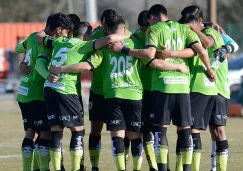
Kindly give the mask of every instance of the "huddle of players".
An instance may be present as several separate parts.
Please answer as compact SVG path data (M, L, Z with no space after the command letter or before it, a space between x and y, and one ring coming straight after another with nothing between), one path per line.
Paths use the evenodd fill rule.
M199 170L201 150L200 130L204 130L209 123L213 140L216 141L217 170L226 170L228 147L224 129L227 117L227 105L229 97L227 74L227 54L236 50L232 44L224 45L224 40L217 31L209 27L204 27L202 23L203 16L200 8L196 6L186 7L182 12L182 17L179 22L188 24L189 26L168 20L166 7L156 4L147 11L141 12L138 18L139 29L131 37L126 32L125 22L116 10L110 9L105 10L100 18L102 26L97 28L91 33L92 27L86 22L81 22L77 16L72 14L68 16L60 13L53 14L48 18L45 30L38 33L33 33L25 40L17 45L16 49L17 53L26 52L25 62L33 71L29 74L23 74L18 93L17 99L22 112L25 130L26 134L22 144L23 171L30 171L35 142L38 166L35 170L49 170L49 161L51 160L54 170L62 170L62 140L64 127L70 128L72 135L70 142L71 171L84 170L83 157L83 140L84 134L83 111L79 77L81 71L92 70L93 76L90 94L89 110L91 125L91 132L89 138L89 151L93 171L98 170L99 156L101 145L101 132L104 121L111 133L112 143L112 152L118 171L126 171L126 161L130 139L134 171L141 170L143 150L145 151L150 170L169 171L168 156L168 143L166 135L167 127L172 119L177 128L177 159L176 170ZM212 69L211 64L218 67ZM36 141L36 131L39 135ZM207 48L208 53L203 47Z

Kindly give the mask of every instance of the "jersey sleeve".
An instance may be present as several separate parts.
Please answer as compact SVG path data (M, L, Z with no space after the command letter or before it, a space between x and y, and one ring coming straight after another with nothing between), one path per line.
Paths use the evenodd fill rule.
M145 43L145 47L153 47L157 49L158 45L158 31L152 27L149 27L146 32Z
M103 53L99 50L97 51L92 54L91 55L86 61L88 64L89 62L89 64L92 68L93 69L97 68L102 62L103 60Z
M90 40L92 41L82 41L78 46L78 53L83 54L89 53L94 51L95 50L94 46L95 44L95 40Z
M186 47L189 48L193 45L193 44L201 42L200 41L198 35L193 31L190 29L189 28L186 34Z
M48 36L45 36L43 40L43 44L44 46L49 48L53 48L54 40L54 38L50 36L46 35Z
M27 38L23 40L16 45L15 50L16 53L24 53L26 50L27 45L28 41L28 38Z

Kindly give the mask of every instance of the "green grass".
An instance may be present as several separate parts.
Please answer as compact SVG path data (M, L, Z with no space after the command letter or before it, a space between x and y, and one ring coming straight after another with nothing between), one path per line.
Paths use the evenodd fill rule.
M0 129L0 171L21 171L21 165L20 148L21 144L24 134L22 123L21 114L16 103L10 100L0 101L0 122L1 120ZM243 146L242 139L243 131L242 127L243 123L243 119L239 118L229 118L227 128L227 134L229 141L230 148L229 150L228 171L239 171L243 170ZM109 133L104 130L102 134L102 147L100 161L100 171L113 171L115 170L110 148L111 146ZM209 132L202 132L202 141L203 145L201 165L201 171L209 171L211 142ZM171 125L168 130L168 136L170 147L170 164L174 171L175 161L175 149L176 137L175 128ZM63 145L65 150L64 155L65 167L70 171L70 162L69 149L68 151L70 136L70 131L66 128L64 135ZM86 114L85 119L86 135L84 140L85 142L85 163L89 171L90 169L89 155L87 150L88 144L88 135L90 131L90 125ZM144 171L148 171L147 161L144 156L143 168L141 169ZM130 158L129 162L128 171L132 171L132 159Z

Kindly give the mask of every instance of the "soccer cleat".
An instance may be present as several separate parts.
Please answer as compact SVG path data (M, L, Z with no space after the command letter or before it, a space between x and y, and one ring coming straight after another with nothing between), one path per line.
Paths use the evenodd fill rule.
M92 170L90 171L99 171L99 168L97 167L92 167Z
M80 166L80 171L86 171L86 167L83 165Z
M155 168L150 168L150 170L148 171L159 171L155 169L153 169Z
M65 166L61 166L61 171L66 171L64 167Z

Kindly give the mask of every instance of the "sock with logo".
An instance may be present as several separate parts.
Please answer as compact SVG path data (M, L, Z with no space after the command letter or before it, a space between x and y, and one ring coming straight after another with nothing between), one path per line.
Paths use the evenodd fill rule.
M83 143L84 131L74 131L73 130L71 139L70 144L70 148L71 164L71 171L78 171L80 168L80 159L82 158L83 154Z
M184 171L189 171L191 170L192 156L192 151L190 146L191 144L191 137L190 139L191 134L191 130L189 129L183 129L179 131L178 132L179 145L182 158L183 170Z
M177 139L176 148L176 164L175 171L183 171L182 157L181 154L179 144L179 139Z
M201 151L202 147L200 133L192 133L193 145L194 149L193 150L192 165L192 171L199 171L200 167Z
M22 143L22 163L23 171L30 171L32 170L31 167L32 162L33 158L34 144L33 140L26 138L25 137Z
M113 158L115 161L117 170L120 171L125 171L125 158L124 154L125 150L124 145L124 138L120 137L112 137L112 150Z
M100 153L101 145L101 135L95 136L91 136L90 134L89 139L89 151L90 159L92 167L92 170L95 170L97 168L98 170L99 162Z
M168 147L168 143L166 134L167 130L167 128L159 126L152 126L152 128L151 130L154 136L154 149L157 163L158 169L160 171L167 171L167 163Z
M50 154L49 150L50 142L51 141L40 138L39 141L39 151L38 149L39 153L40 169L40 171L44 171L49 170Z
M211 154L211 167L210 171L216 171L216 141L212 141Z
M153 142L154 144L153 138L153 134L149 131L145 131L147 132L143 132L143 144L144 150L147 160L150 170L152 169L157 170L158 170L157 165L156 159L154 151Z
M57 171L61 170L61 166L62 150L62 144L63 132L61 131L53 131L52 134L50 144L50 153L52 165L54 170Z
M84 155L85 155L83 151L83 154L80 160L80 171L85 171L86 169L84 165ZM83 140L84 142L85 131L86 130L82 130L83 132ZM84 143L83 142L82 146L84 152Z
M142 138L139 138L131 140L131 149L133 160L133 171L140 171L141 169L143 157L143 147Z
M127 166L127 164L129 156L129 155L130 141L128 137L126 136L124 139L125 155L125 166Z
M38 137L35 142L34 144L34 148L33 161L33 171L40 171L40 166L39 155L39 151L38 153L39 149L38 150L39 146L39 137Z
M227 169L228 152L228 141L226 140L222 140L224 141L216 141L216 147L217 145L216 154L216 170L219 171L226 171Z

